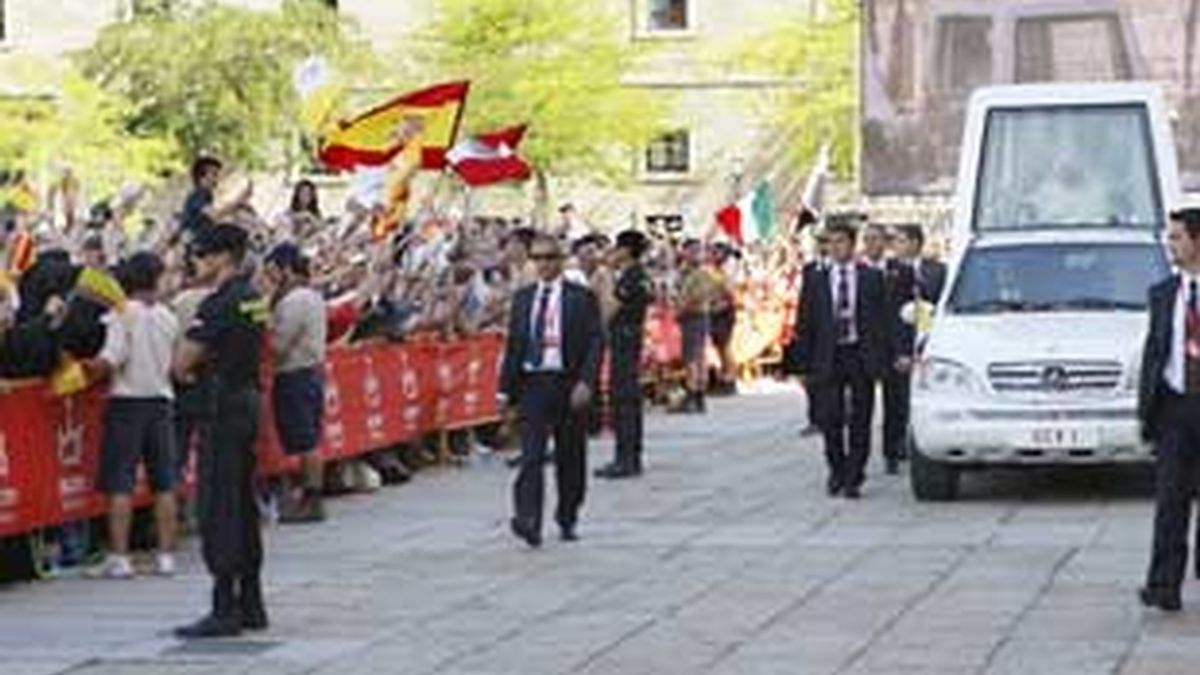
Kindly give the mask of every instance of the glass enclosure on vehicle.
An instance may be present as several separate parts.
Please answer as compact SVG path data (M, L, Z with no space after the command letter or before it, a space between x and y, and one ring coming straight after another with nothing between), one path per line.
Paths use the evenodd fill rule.
M975 248L967 253L948 304L949 312L957 314L983 314L1007 312L1099 311L1118 310L1144 311L1147 303L1147 289L1170 273L1163 246L1146 242L1142 244L1034 244Z
M1029 107L991 110L987 117L973 225L975 232L1029 229L1110 227L1148 229L1162 227L1164 217L1147 109L1141 104L1118 105Z

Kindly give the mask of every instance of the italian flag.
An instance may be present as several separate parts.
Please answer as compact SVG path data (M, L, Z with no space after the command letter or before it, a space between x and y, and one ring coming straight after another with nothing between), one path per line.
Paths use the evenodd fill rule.
M746 195L735 204L729 205L717 212L716 219L722 231L728 236L742 246L771 238L775 232L775 210L773 197L769 183L765 180L759 182L753 191Z

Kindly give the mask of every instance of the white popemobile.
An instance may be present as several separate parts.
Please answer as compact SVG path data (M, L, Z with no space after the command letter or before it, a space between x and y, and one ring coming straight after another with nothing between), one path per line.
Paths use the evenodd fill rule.
M915 496L922 500L951 500L957 496L960 470L1000 466L1150 462L1150 449L1140 441L1136 405L1141 345L1147 326L1147 289L1170 272L1161 240L1168 210L1180 199L1176 158L1168 112L1156 85L1123 82L1118 84L1063 84L991 87L977 91L970 103L958 175L949 279L913 377L910 475Z

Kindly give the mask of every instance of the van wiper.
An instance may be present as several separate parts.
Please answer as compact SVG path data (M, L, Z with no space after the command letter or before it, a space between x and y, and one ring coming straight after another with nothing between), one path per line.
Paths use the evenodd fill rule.
M1028 301L1012 300L1007 300L996 298L989 299L967 304L955 306L955 312L968 314L977 313L1018 312L1026 312L1041 311L1049 307L1044 303L1036 303Z
M1077 297L1054 303L1054 308L1067 309L1098 310L1125 310L1138 311L1146 309L1145 304L1139 302L1123 301L1111 298L1095 297Z

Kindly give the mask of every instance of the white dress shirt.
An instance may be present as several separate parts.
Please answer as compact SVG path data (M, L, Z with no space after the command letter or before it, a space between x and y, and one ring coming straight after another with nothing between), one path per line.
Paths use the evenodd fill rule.
M562 347L562 306L563 280L561 276L552 282L539 281L536 286L532 301L529 321L531 338L536 335L537 320L542 294L548 290L549 294L546 316L542 361L540 366L536 368L529 366L530 370L551 372L563 370Z
M845 319L849 322L849 336L843 341L839 333L839 343L853 344L858 342L858 333L856 323L857 279L857 267L854 262L840 263L831 260L829 270L829 277L831 296L833 304L832 308L835 322ZM839 293L843 273L846 277L848 295L845 316L839 316L839 311L841 300Z
M1180 282L1176 297L1171 336L1171 347L1168 359L1163 374L1164 379L1169 388L1177 394L1186 394L1186 352L1187 330L1186 319L1191 283L1197 283L1200 287L1200 277L1192 276L1182 272L1179 276Z

